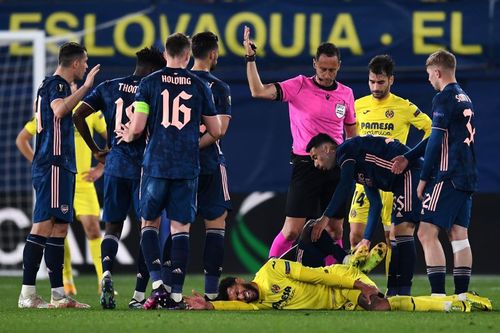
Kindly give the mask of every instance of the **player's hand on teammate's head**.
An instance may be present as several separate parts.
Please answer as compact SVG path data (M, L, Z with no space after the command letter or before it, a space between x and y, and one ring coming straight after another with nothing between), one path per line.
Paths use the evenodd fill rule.
M88 72L88 73L84 83L83 85L88 89L92 87L93 85L96 74L100 71L100 64L99 64L95 66Z
M400 174L405 170L408 165L409 162L408 161L403 155L400 155L395 157L390 161L394 163L393 164L391 168L392 173L396 174Z
M329 220L329 218L325 216L321 216L323 217L318 218L314 224L311 231L311 240L312 242L316 242L320 238L321 234L328 224Z
M245 26L244 29L244 35L243 44L245 48L245 51L247 56L251 56L255 54L257 48L255 44L250 38L250 28L247 26Z

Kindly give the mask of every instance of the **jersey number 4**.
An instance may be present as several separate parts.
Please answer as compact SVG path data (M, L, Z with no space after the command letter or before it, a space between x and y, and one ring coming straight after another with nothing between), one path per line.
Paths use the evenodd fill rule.
M161 94L163 98L163 113L162 120L161 124L166 128L170 126L173 126L180 130L191 120L191 108L188 107L181 103L181 99L185 101L189 100L193 96L183 91L176 96L176 97L172 99L172 112L170 112L170 95L169 91L165 89ZM182 115L182 121L181 118L181 113Z

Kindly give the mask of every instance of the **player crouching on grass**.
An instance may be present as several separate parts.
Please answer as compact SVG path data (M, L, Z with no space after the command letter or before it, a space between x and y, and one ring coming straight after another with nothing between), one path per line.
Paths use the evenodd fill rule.
M194 295L185 299L188 309L197 310L270 310L275 309L282 310L357 310L380 311L407 311L470 312L472 306L478 305L470 300L460 301L454 296L450 296L437 299L430 296L413 297L409 296L395 296L387 299L382 295L373 281L356 267L339 264L325 267L309 268L299 263L280 259L270 259L256 274L255 278L249 283L238 277L228 277L222 280L219 286L219 295L216 301L207 302L201 295L193 291Z

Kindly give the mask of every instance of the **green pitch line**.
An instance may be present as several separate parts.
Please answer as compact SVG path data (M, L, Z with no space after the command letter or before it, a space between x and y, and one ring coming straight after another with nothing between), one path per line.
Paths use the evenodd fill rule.
M20 290L21 278L0 277L0 332L46 332L85 333L93 332L146 333L156 332L169 333L183 333L187 332L206 333L214 332L249 333L271 332L302 333L326 332L331 333L368 332L401 332L408 333L437 332L444 333L485 332L494 333L499 331L500 323L500 276L473 276L471 289L493 300L494 312L474 312L469 314L451 313L358 312L336 311L266 311L240 312L190 311L134 311L127 308L135 282L135 276L114 276L115 287L119 294L117 298L117 309L104 311L98 304L95 276L80 276L75 279L78 291L77 300L93 305L91 310L74 310L54 309L42 310L17 308L17 300ZM184 290L187 295L193 288L202 291L203 276L187 276L186 284ZM414 295L423 295L429 292L428 283L425 276L415 278ZM49 282L45 280L39 282L38 289L44 299L49 299ZM384 285L384 276L375 276L374 279L380 287ZM450 278L447 282L448 292L452 291L453 283Z

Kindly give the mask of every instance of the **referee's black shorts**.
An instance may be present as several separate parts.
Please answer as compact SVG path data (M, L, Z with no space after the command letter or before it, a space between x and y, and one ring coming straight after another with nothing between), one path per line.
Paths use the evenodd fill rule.
M307 155L296 155L292 153L291 159L292 169L292 174L287 196L286 209L286 217L313 218L320 217L330 201L340 179L340 168L336 165L334 169L327 171L323 171L315 168L313 160ZM341 216L334 216L337 218L344 218L346 212L342 212Z

